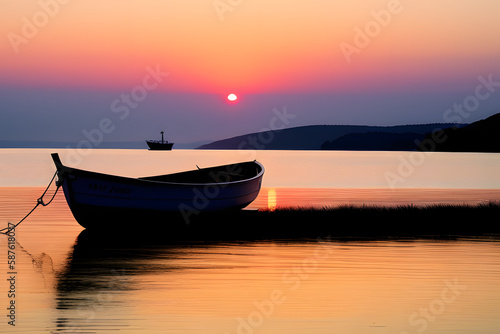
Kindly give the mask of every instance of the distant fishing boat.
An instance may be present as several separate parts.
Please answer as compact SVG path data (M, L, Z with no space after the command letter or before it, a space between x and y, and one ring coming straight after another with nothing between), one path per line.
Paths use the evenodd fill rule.
M132 178L99 173L64 166L57 153L53 153L52 158L57 169L58 185L62 186L68 206L79 224L86 228L104 228L124 225L128 222L138 226L152 221L152 217L169 227L171 214L181 215L185 218L199 213L240 209L245 207L255 200L259 193L265 168L257 161L244 162L163 175L146 177Z
M146 140L146 142L149 148L149 150L172 150L174 143L170 142L164 140L164 131L161 131L161 141L159 140Z

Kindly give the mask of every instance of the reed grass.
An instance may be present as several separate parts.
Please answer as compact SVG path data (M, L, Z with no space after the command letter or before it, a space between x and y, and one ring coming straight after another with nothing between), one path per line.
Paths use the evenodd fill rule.
M478 204L448 204L383 206L367 205L348 205L313 207L278 207L272 210L263 210L255 211L247 210L213 214L201 216L188 226L189 233L200 233L204 235L213 235L248 238L255 237L284 238L314 238L322 236L327 236L343 238L377 238L392 237L415 238L446 238L460 236L477 236L500 235L500 225L497 220L500 215L500 202L487 202Z
M272 210L242 210L200 214L192 216L188 224L180 215L161 215L153 218L140 216L133 219L113 220L118 223L108 229L104 228L89 229L88 234L101 235L107 240L115 239L118 233L123 235L117 239L132 240L138 239L138 232L144 240L163 242L167 240L181 241L203 241L274 240L331 238L336 239L383 239L392 238L413 239L417 238L448 239L467 237L500 238L500 226L498 222L500 215L500 202L486 202L478 204L448 204L377 206L373 205L348 205L313 207L278 207ZM111 216L108 221L113 221Z

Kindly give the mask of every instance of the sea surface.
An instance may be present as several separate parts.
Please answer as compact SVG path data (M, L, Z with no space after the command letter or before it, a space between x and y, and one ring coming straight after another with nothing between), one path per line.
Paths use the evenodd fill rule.
M498 236L457 238L453 240L403 240L339 241L324 236L313 239L235 241L164 241L143 221L126 237L84 231L73 218L61 193L57 194L52 204L39 208L9 236L0 236L0 333L305 333L388 334L429 333L500 334L500 240ZM279 206L332 206L345 204L396 205L400 204L477 203L500 200L500 154L387 152L256 151L216 151L174 150L170 152L151 152L144 150L95 150L0 149L0 225L17 222L31 210L55 171L49 153L58 152L65 164L79 168L133 177L167 173L240 161L258 159L266 168L261 194L248 209L264 209Z

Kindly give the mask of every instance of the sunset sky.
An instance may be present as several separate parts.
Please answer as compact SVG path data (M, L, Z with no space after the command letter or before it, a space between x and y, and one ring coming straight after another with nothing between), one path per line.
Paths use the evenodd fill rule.
M492 0L362 0L358 1L336 0L291 1L287 0L108 0L104 1L88 0L0 0L0 140L78 141L84 138L82 131L98 128L104 118L111 120L104 141L132 141L158 137L161 130L165 131L168 139L179 143L219 139L269 128L274 109L285 110L292 116L287 127L315 124L387 125L444 122L447 110L457 104L469 103L470 111L456 118L466 124L500 112L500 2ZM229 102L226 98L231 92L239 96L237 101Z

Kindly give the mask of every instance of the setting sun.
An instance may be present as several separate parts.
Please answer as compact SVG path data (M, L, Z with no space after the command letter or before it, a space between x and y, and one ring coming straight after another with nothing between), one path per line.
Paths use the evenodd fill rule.
M232 93L228 95L227 98L229 101L233 102L237 100L239 98L233 93Z

